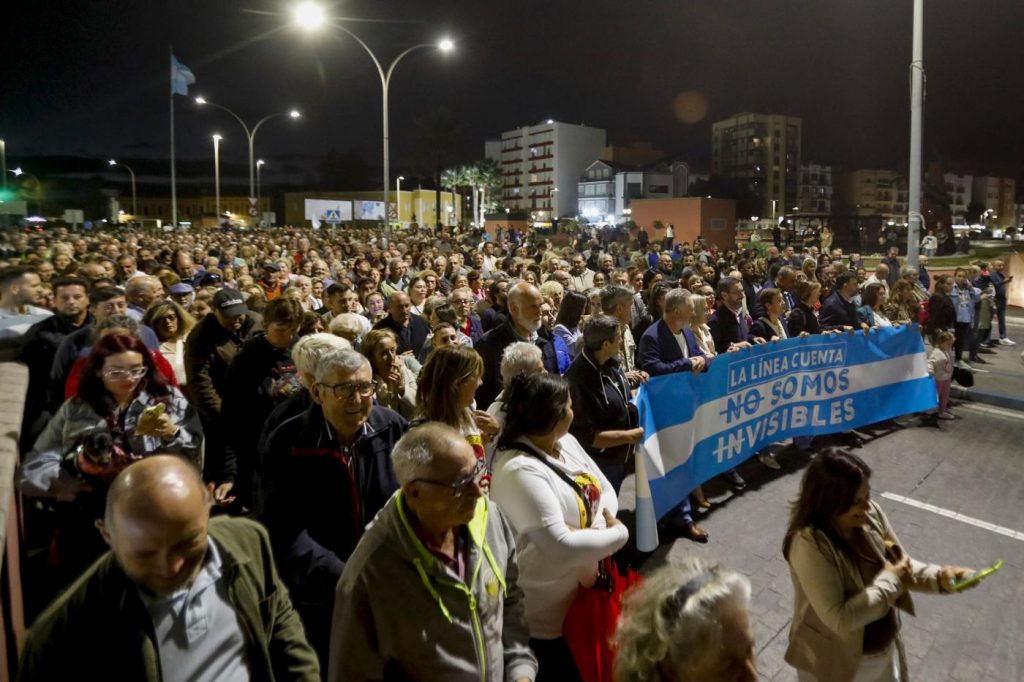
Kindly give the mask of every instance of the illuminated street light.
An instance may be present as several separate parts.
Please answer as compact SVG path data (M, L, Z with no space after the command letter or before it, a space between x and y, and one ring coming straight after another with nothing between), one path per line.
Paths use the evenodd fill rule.
M386 69L368 45L354 32L341 24L334 22L333 27L354 39L370 56L379 75L382 88L382 97L383 197L386 234L391 236L391 224L389 214L390 196L389 119L388 93L391 77L397 64L409 53L422 48L434 48L445 54L454 50L456 44L447 36L434 43L426 43L414 45L406 49L393 59ZM294 23L305 31L317 31L329 20L322 8L311 2L304 2L294 8Z
M224 138L217 133L212 136L214 148L215 178L215 209L217 216L217 226L220 227L220 174L219 151L220 141Z
M225 111L234 117L242 127L248 139L249 163L249 196L255 198L255 173L254 142L255 136L262 124L271 119L284 116L294 119L301 118L301 113L294 109L288 112L280 112L268 115L261 119L251 128L232 110L222 105L211 102L201 96L197 96L194 100L197 105L204 106L210 106Z
M110 167L120 166L128 170L131 178L132 200L132 205L133 209L132 214L134 219L138 215L137 206L136 179L135 173L130 167L123 163L120 163L113 159L109 159L108 163Z

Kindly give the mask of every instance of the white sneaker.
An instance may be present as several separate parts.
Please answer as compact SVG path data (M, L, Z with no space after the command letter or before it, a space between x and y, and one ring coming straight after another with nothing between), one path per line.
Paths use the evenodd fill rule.
M1017 345L1014 341L1008 338L1004 338L999 340L1000 345L1013 346Z
M957 360L954 364L955 369L956 368L973 371L973 367L967 363L961 360Z
M775 470L781 470L781 465L771 453L759 453L757 456L760 463L769 468Z

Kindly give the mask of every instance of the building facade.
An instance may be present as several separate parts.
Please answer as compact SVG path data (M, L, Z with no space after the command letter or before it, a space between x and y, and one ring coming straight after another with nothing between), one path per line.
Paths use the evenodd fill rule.
M600 157L606 145L606 131L601 129L549 120L536 125L524 127L502 133L499 145L492 142L485 144L485 153L501 165L503 176L502 202L510 209L528 211L535 222L543 223L562 216L576 215L578 204L578 186L581 175L592 162Z
M731 199L692 197L693 198L638 199L632 202L632 217L639 227L646 229L651 242L661 242L665 237L665 230L655 227L656 222L664 226L673 225L675 243L691 243L699 236L703 237L707 244L714 244L723 250L736 247L736 202ZM637 231L631 236L636 237Z
M963 223L969 207L973 200L973 176L953 173L943 173L946 190L950 198L950 211L955 223Z
M827 216L832 214L833 180L832 167L828 165L810 164L801 164L799 176L797 209L801 215Z
M605 223L617 223L623 221L632 201L639 199L661 199L686 197L690 179L689 166L683 162L660 163L645 167L631 167L605 160L597 160L588 166L578 182L578 213L590 222Z
M436 202L438 193L433 190L418 189L410 190L402 189L399 193L389 192L391 202L390 215L392 225L408 228L413 222L423 227L437 224ZM284 224L308 227L312 223L305 217L305 199L314 199L377 202L383 202L383 191L353 191L349 192L285 192L284 217ZM441 220L442 224L448 226L458 225L462 218L462 203L460 194L449 192L441 192L440 202Z
M894 170L878 169L860 169L842 175L837 184L844 203L853 214L860 217L879 216L902 224L906 223L908 207L908 189L906 177Z
M991 176L975 176L973 179L971 200L982 205L984 211L989 211L985 224L1006 227L1014 224L1015 219L1014 212L1016 185L1015 178L1003 178Z
M179 222L190 222L195 225L208 224L216 224L217 206L216 196L201 196L197 197L179 196L177 200L177 210ZM251 226L259 222L259 217L253 217L249 215L250 204L248 196L232 195L221 195L219 207L222 218L240 226ZM140 222L157 221L170 224L172 217L171 197L137 197L138 214L129 218ZM259 199L257 212L260 216L270 211L271 199L265 196ZM122 208L132 208L132 196L120 196L117 204Z
M748 113L742 113L712 124L712 152L711 175L742 180L760 198L763 216L781 215L798 204L799 174L801 159L802 120L797 117Z

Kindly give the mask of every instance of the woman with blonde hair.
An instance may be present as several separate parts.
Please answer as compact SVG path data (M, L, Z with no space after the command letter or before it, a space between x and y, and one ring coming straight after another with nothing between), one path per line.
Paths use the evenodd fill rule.
M458 430L472 447L478 459L484 459L484 447L499 430L498 422L489 413L474 408L476 390L481 385L484 369L483 360L475 350L466 346L454 345L439 348L432 352L423 366L417 379L415 422L426 421L440 421Z
M186 376L184 360L185 340L196 323L196 319L177 303L170 299L165 299L153 304L143 316L142 324L153 329L160 343L159 349L164 358L169 362L180 386L186 385Z
M373 379L376 383L376 396L378 403L397 412L407 419L413 418L416 404L416 375L397 354L398 341L394 331L383 329L369 331L361 340L360 351L369 360L373 373Z
M619 682L666 682L708 680L719 682L755 682L758 678L754 641L748 613L751 589L747 578L738 573L701 559L691 559L682 564L668 564L655 571L626 595L614 639L618 649L615 666L615 679Z

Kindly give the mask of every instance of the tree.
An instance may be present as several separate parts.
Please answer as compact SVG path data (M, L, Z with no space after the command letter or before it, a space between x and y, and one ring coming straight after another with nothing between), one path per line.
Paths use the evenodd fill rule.
M418 135L420 153L427 158L433 171L436 189L435 204L435 213L438 228L441 224L441 190L442 186L453 187L444 184L442 169L461 135L462 131L461 123L450 110L443 106L435 109L426 116L418 119L415 123Z
M984 204L976 201L971 201L967 207L965 214L965 221L969 224L974 224L980 222L981 215L986 210Z

